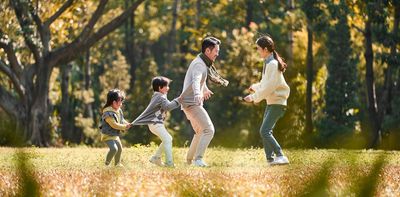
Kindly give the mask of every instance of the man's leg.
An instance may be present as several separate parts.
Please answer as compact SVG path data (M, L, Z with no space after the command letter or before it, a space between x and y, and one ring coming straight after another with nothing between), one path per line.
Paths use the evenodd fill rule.
M195 160L200 159L202 159L208 146L210 143L214 135L215 131L214 126L206 110L201 106L197 106L194 110L194 114L196 118L194 120L198 126L200 137L196 151L195 156Z
M197 149L200 138L201 137L200 132L200 128L196 120L193 120L197 117L194 117L194 107L196 106L190 106L192 107L184 108L184 110L183 110L188 120L189 120L194 131L195 132L192 140L188 151L187 154L187 163L190 164L194 158L195 153Z

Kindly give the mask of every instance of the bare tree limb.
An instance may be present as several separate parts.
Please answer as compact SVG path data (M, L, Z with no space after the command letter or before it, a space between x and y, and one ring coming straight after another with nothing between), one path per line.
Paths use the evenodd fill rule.
M19 62L15 54L15 52L11 45L11 43L8 43L0 42L0 48L3 48L6 54L12 70L14 72L15 72L19 77L22 72L22 67Z
M52 66L65 64L72 60L82 52L88 49L98 41L107 35L121 25L127 18L133 14L133 11L145 0L137 0L135 3L114 19L103 26L96 32L92 34L85 40L83 40L78 38L71 43L67 45L56 50L50 54L53 58L52 57L52 62L47 63ZM102 0L105 1L107 0Z
M30 16L28 13L29 6L25 3L20 0L10 0L10 3L14 10L16 14L19 23L22 30L22 33L26 44L30 50L33 54L36 61L36 62L40 62L40 54L38 46L34 43L34 31L32 28L33 24L34 25Z
M44 22L44 25L49 27L58 17L62 15L62 13L66 11L73 3L74 0L69 0L65 2L56 12L57 13L55 13Z
M0 86L0 107L8 114L15 118L18 118L20 113L22 112L21 107L23 105L19 105L18 99L17 99L8 91L4 88L5 87ZM15 109L20 109L18 110Z
M10 67L8 67L1 59L0 61L0 71L7 75L10 78L16 89L21 98L24 98L25 96L25 90L17 76L11 71Z
M359 32L363 34L366 32L361 28L353 24L352 25L353 29L354 28Z
M83 29L81 33L77 38L78 42L81 41L85 40L90 34L92 32L95 25L103 14L104 9L108 1L109 0L101 0L98 6L87 24Z

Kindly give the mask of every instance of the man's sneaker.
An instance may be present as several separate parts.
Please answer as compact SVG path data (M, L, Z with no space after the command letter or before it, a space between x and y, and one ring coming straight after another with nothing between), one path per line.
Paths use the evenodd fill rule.
M207 164L201 159L196 159L194 162L194 166L201 167L207 167Z
M289 164L289 161L287 157L285 156L278 156L280 157L276 157L273 162L270 163L270 165L284 165Z
M123 167L125 166L121 163L118 163L114 166L119 167Z
M164 166L163 161L162 163L161 158L153 156L149 161L150 162L158 166Z

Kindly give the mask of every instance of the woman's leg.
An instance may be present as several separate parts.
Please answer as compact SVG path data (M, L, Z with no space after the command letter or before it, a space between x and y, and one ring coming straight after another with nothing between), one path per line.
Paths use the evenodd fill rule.
M112 159L116 153L118 149L118 148L114 140L107 140L105 143L107 144L109 148L109 152L107 154L105 164L108 165L109 165Z
M262 138L264 146L265 153L268 161L272 161L273 159L273 153L275 153L277 157L282 156L283 156L282 150L279 144L273 135L273 127L274 129L276 123L284 114L285 110L285 106L279 105L268 105L264 116L263 122L261 126L260 131Z

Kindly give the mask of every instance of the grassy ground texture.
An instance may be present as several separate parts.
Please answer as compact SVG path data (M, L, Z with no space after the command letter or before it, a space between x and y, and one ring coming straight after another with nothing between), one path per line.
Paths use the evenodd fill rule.
M104 161L108 148L25 148L21 149L11 148L0 148L0 196L9 196L37 194L43 196L211 196L400 196L400 151L338 150L286 150L285 153L292 164L284 166L268 166L265 159L263 149L240 149L208 148L205 160L211 167L201 168L189 166L184 163L187 148L173 148L176 168L159 167L147 162L157 146L140 146L124 148L122 155L124 167L104 167Z

